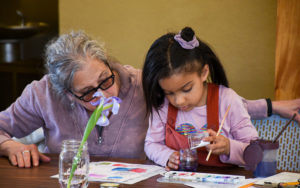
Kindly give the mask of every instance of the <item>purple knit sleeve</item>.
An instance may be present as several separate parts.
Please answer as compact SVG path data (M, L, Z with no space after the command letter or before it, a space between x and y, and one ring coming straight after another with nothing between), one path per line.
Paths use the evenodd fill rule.
M249 100L243 99L243 102L246 107L251 118L252 119L262 119L267 117L267 104L265 99L253 100Z
M43 125L43 121L39 114L40 114L38 101L36 99L36 93L33 88L41 88L38 86L40 83L35 81L35 82L28 85L24 90L21 96L12 104L4 111L0 112L0 144L5 141L13 137L21 138L29 134L35 130ZM38 85L34 87L33 85Z

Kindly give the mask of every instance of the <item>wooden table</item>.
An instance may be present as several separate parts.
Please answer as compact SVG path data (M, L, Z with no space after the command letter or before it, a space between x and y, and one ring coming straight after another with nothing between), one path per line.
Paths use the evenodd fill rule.
M3 188L52 188L59 187L58 179L49 178L53 175L58 174L58 154L52 154L48 156L50 156L52 160L48 163L41 163L39 167L27 168L20 168L12 166L6 157L0 157L0 187ZM212 167L208 167L200 166L198 170L200 172L217 173L228 174L243 175L247 178L252 178L252 172L244 170L243 168L236 167L224 168ZM150 188L157 187L161 188L174 187L174 188L181 187L187 187L187 186L179 184L160 183L155 180L161 175L158 175L145 180L132 185L121 184L119 187L141 187ZM101 160L122 162L144 164L154 164L150 161L145 160L127 159L121 159L101 157L91 157L91 161L101 161ZM98 182L90 182L88 188L100 188L100 183Z

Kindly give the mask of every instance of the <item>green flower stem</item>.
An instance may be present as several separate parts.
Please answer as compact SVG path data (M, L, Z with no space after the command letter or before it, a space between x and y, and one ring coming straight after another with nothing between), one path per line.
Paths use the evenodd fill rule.
M73 179L74 174L81 157L83 147L87 140L91 132L95 126L98 120L102 113L102 111L109 110L107 109L112 108L113 105L106 105L105 107L103 103L99 105L92 114L87 124L82 140L76 155L73 159L72 167L68 181L67 188L70 188L72 177Z

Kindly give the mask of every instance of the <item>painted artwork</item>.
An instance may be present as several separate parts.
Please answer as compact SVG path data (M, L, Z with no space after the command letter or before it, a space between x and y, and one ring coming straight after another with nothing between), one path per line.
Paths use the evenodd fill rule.
M126 163L114 162L106 161L102 161L100 162L92 162L90 163L89 174L89 181L113 182L118 183L133 184L161 173L165 171L164 168L156 165L150 165L136 164Z

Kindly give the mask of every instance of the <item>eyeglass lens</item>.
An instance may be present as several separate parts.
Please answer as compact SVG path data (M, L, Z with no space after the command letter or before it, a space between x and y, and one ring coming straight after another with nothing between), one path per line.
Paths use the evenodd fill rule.
M102 82L100 84L98 87L93 89L89 91L81 97L84 101L89 101L93 99L93 96L96 91L100 88L101 90L105 90L112 86L114 82L114 77L113 75L111 76Z

